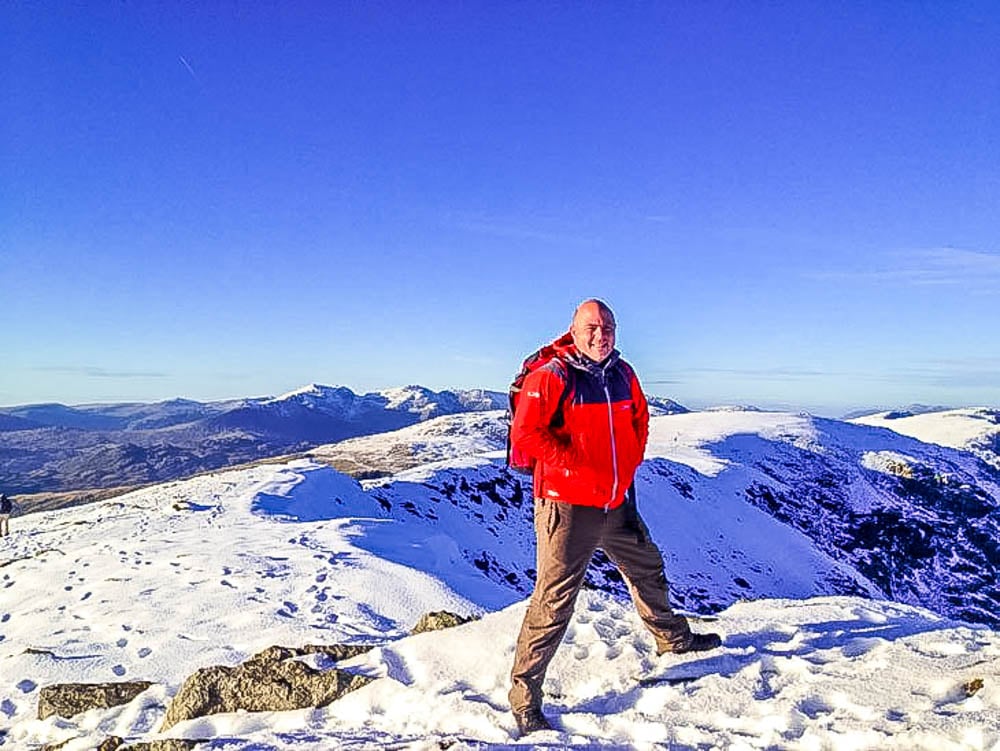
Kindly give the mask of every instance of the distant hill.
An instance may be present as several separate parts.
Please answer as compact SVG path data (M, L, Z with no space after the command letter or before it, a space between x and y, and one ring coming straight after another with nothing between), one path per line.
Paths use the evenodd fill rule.
M921 412L898 410L873 414L851 420L855 424L886 428L900 434L916 438L921 441L969 451L994 468L1000 470L1000 409L981 407L961 409L931 409Z
M0 488L11 493L51 492L154 483L290 452L360 435L393 430L442 415L505 408L507 395L483 390L447 391L436 392L416 385L359 395L347 388L312 384L281 396L208 402L179 399L150 404L135 403L82 405L43 404L12 407L0 412Z

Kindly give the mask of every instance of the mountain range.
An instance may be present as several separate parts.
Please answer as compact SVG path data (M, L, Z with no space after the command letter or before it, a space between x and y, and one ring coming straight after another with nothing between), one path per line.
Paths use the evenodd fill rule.
M359 395L349 389L313 384L281 396L208 402L179 399L150 404L109 404L70 406L46 404L11 407L0 411L0 487L11 493L33 493L135 485L166 481L204 471L297 451L361 434L392 430L436 416L466 411L503 408L507 396L483 390L433 392L418 385Z

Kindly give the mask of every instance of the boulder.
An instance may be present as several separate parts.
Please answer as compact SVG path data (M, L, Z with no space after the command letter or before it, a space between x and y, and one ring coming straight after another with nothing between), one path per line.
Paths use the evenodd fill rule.
M160 729L164 731L181 721L213 714L239 711L280 711L324 706L374 679L335 668L317 670L294 658L312 654L319 654L334 662L351 657L371 649L372 645L309 645L299 648L271 646L236 667L212 666L198 670L188 678L170 703Z
M128 682L90 684L70 683L42 687L39 694L38 719L45 719L53 715L69 718L84 711L97 708L104 709L128 703L153 684L149 682L136 681Z
M199 745L209 741L201 739L161 739L149 741L142 741L126 745L126 740L118 736L108 736L96 747L94 751L191 751ZM52 745L44 747L43 751L62 751L71 739L57 745Z
M454 627L474 620L474 617L465 617L446 611L434 611L423 615L412 630L411 634L417 634L429 631L439 630Z

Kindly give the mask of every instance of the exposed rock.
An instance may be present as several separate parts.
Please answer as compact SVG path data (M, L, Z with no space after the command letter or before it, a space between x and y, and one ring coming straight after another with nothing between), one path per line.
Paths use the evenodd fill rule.
M172 739L161 739L151 741L139 742L125 746L117 747L118 751L189 751L196 748L200 744L207 742L206 740Z
M449 628L467 623L475 619L472 617L465 617L446 611L433 611L422 616L410 633L417 634L429 631L439 630Z
M126 745L126 740L118 736L109 736L96 747L95 751L190 751L207 740L175 739L162 739L138 742ZM46 746L42 751L60 751L71 741L67 740L57 745Z
M104 709L128 703L153 684L149 682L136 681L129 682L90 684L68 683L42 687L39 694L38 719L45 719L53 715L69 718L84 711L97 708Z
M374 679L334 668L317 670L293 658L311 654L320 654L333 661L345 659L371 649L371 645L309 645L301 648L272 646L235 667L213 666L198 670L187 679L170 704L161 727L162 732L184 720L214 714L238 711L280 711L324 706Z
M962 687L964 692L967 697L973 697L978 691L982 689L984 685L984 680L981 678L974 678L965 682Z

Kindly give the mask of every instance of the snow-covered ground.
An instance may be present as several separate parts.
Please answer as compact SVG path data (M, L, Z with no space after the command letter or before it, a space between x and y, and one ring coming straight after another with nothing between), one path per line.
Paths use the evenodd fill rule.
M966 450L974 453L995 468L1000 470L1000 410L982 407L924 412L915 414L886 412L869 415L849 420L856 424L887 428L900 434L912 437L924 442Z
M132 741L166 737L206 739L205 749L453 748L561 747L708 749L1000 749L1000 633L940 618L928 611L886 602L843 597L739 602L695 627L724 633L724 649L703 656L657 658L631 607L600 592L583 592L569 633L549 673L547 708L558 730L517 739L505 696L513 645L524 603L514 591L491 581L461 555L446 530L391 517L372 491L320 464L300 461L215 474L159 486L90 506L15 518L11 536L0 541L0 746L25 750L66 741L65 751L94 748L106 735L120 735ZM206 664L235 664L272 644L296 646L308 643L376 643L380 647L340 665L380 678L326 708L287 712L219 715L183 722L158 736L166 705L188 675ZM155 684L125 707L91 711L70 719L36 720L39 689L52 683L146 680ZM441 608L482 618L448 631L406 636L421 614Z

